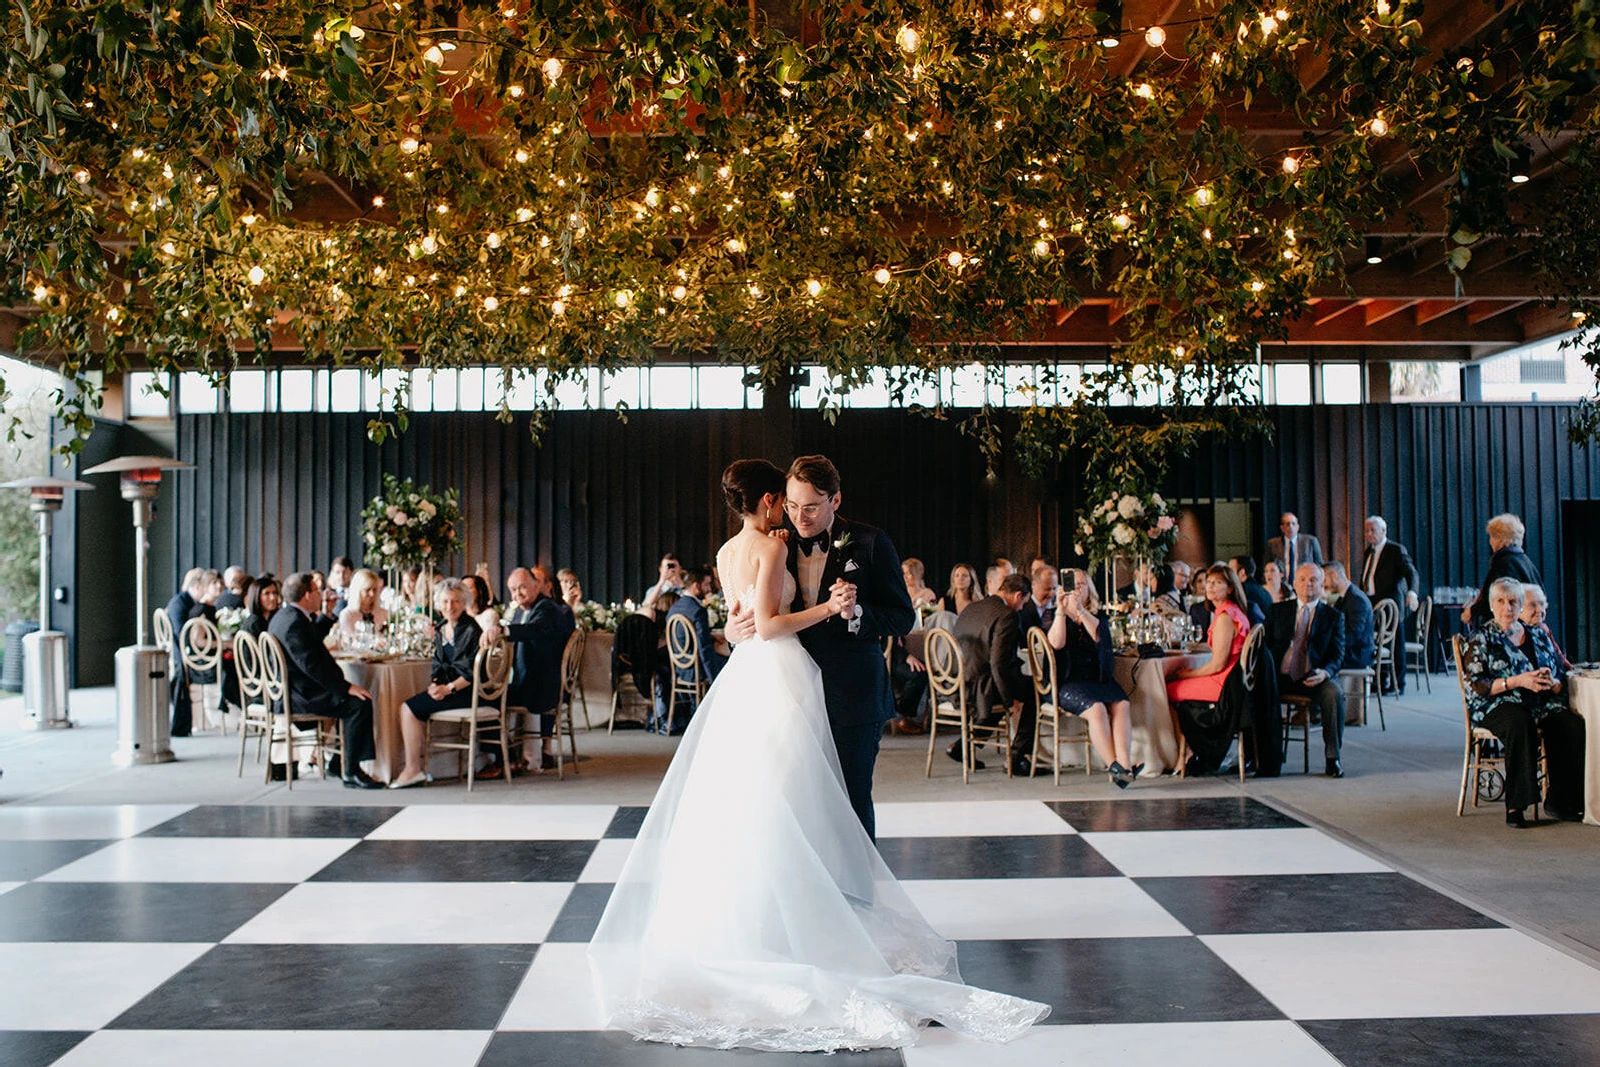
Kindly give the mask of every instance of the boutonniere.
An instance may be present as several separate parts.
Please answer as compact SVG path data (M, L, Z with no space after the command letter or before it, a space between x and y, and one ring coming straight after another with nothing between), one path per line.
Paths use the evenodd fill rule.
M840 536L832 542L832 548L836 550L842 550L851 544L853 540L853 535L849 530L843 532Z

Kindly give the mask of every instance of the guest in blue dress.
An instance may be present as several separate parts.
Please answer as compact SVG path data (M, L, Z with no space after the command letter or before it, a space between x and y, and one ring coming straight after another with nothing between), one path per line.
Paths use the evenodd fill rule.
M1143 765L1132 766L1129 751L1131 711L1127 694L1114 679L1114 655L1108 616L1102 611L1099 596L1087 571L1070 569L1063 574L1068 584L1059 595L1059 607L1047 636L1056 653L1057 693L1060 708L1085 719L1094 751L1108 767L1112 782L1123 789L1138 775Z

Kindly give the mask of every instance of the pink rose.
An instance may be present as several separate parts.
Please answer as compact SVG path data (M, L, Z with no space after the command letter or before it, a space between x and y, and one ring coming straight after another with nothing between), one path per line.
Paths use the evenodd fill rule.
M1175 520L1170 516L1163 516L1158 520L1157 527L1162 533L1170 530L1175 526Z

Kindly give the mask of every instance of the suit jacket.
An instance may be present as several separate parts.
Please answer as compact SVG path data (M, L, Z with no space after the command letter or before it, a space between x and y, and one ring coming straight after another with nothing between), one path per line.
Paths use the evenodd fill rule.
M1295 536L1296 566L1309 562L1319 564L1325 562L1319 539L1313 535L1302 533ZM1286 554L1284 540L1281 536L1269 539L1266 559L1279 561L1280 567L1286 567ZM1292 584L1293 573L1285 573L1286 582Z
M701 601L691 595L683 594L666 614L664 623L674 615L683 615L687 617L697 636L701 677L708 682L714 680L729 658L716 651L714 638L709 622L709 612ZM682 681L693 682L693 668L680 668L675 671Z
M318 715L335 713L349 691L351 684L325 645L316 623L295 605L286 605L273 615L267 630L283 646L288 670L287 680L294 714Z
M569 638L576 628L571 609L562 601L541 594L530 609L518 609L512 616L514 621L503 628L504 639L515 644L512 680L508 703L538 714L551 712L557 707L560 697L562 656Z
M1481 627L1490 617L1489 588L1492 583L1502 577L1510 577L1524 584L1544 585L1539 572L1522 548L1511 544L1493 553L1485 579L1471 610L1471 619L1474 627Z
M215 605L216 609L225 609L242 608L245 604L242 596L230 590L226 590L218 596Z
M1241 583L1247 602L1253 610L1246 613L1251 616L1252 625L1260 625L1264 623L1266 615L1271 609L1273 605L1272 595L1261 582L1252 580Z
M253 612L245 616L240 625L240 631L248 633L254 637L258 638L269 630L270 617L265 619Z
M1320 602L1315 605L1306 646L1307 673L1323 670L1332 677L1342 668L1345 652L1345 629L1343 616L1334 608ZM1289 599L1274 605L1267 618L1264 641L1281 671L1294 638L1299 605L1297 600Z
M1054 605L1042 612L1030 594L1017 613L1019 630L1024 637L1031 628L1038 627L1048 632L1056 610Z
M183 625L198 602L187 592L181 590L169 600L164 611L172 625L173 641L171 650L174 665L180 662L178 640Z
M1385 599L1393 599L1404 613L1409 592L1420 592L1421 579L1405 546L1393 541L1386 541L1378 557L1373 577L1373 591L1370 597L1372 602ZM1359 571L1351 578L1365 591L1365 574L1374 552L1370 546L1364 550Z
M1009 708L1012 702L1025 699L1031 690L1029 680L1022 674L1020 652L1023 635L1019 622L1020 612L1014 612L999 595L991 595L973 604L959 616L952 632L960 648L968 692L969 712L979 716L993 708Z
M818 590L824 599L836 578L842 578L858 586L859 625L851 632L848 619L837 615L801 631L798 638L820 668L830 722L836 727L861 726L884 722L895 716L892 688L883 653L882 638L906 636L917 620L902 574L900 558L886 533L873 527L837 516L829 533L831 543L845 542L839 547L830 547ZM791 532L788 549L788 571L797 578L797 592L791 611L804 610L803 591L798 589L798 538Z
M1342 669L1369 669L1375 664L1375 626L1372 602L1353 581L1335 605L1343 617L1345 629L1345 652Z
M465 678L469 684L474 683L473 671L482 636L482 629L472 616L464 613L457 621L453 640L447 644L444 639L443 626L436 629L435 644L430 671L430 683L450 684L457 678Z

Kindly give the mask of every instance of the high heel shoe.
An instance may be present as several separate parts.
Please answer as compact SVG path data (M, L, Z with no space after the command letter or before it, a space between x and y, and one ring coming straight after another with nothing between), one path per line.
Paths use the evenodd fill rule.
M1118 762L1114 761L1108 768L1111 782L1120 789L1126 789L1131 781L1129 771Z

